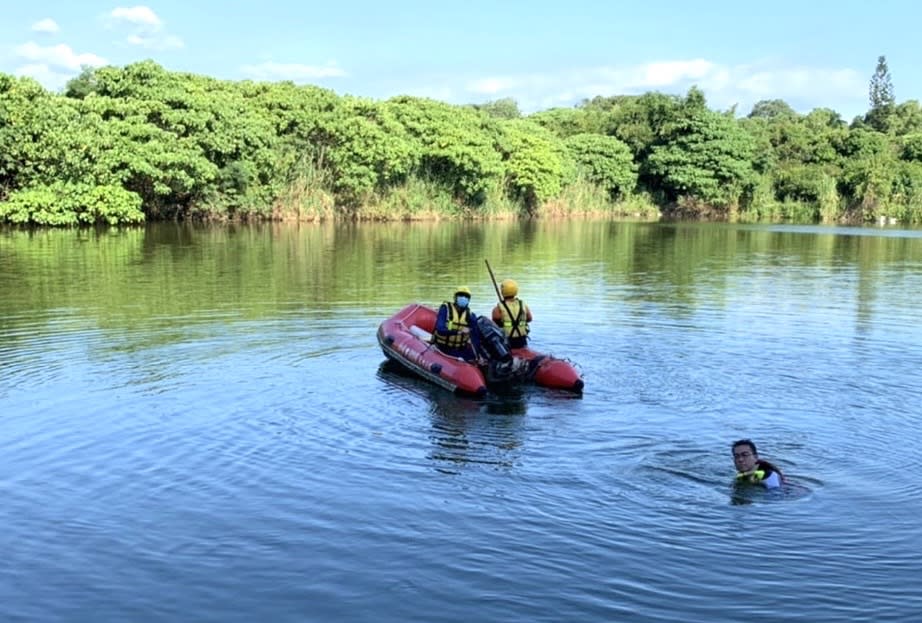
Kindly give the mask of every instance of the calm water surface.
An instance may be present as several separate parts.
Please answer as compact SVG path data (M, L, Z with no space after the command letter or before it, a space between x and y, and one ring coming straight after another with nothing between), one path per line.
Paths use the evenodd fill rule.
M0 233L0 620L9 621L748 621L922 621L922 500L922 389L922 232L886 229L574 222L217 228L162 225L104 233L64 231ZM532 346L577 362L587 383L582 398L533 388L480 400L458 398L385 365L374 334L382 319L411 300L438 305L457 283L472 286L474 311L488 312L495 296L483 259L502 277L514 277L535 314ZM732 492L731 440L751 436L791 480L783 496Z

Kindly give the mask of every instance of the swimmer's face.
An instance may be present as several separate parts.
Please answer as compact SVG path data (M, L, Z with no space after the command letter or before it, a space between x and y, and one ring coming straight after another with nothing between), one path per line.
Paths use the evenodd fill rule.
M741 472L748 472L755 468L758 457L747 444L736 445L732 450L734 463L737 470Z

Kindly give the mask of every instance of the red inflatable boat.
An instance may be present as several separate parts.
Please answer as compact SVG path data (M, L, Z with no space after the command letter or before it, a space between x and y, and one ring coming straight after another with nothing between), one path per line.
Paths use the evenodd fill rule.
M441 352L429 340L435 326L437 314L435 309L414 303L407 306L379 325L377 335L378 341L386 357L399 363L420 376L453 392L478 396L486 394L489 386L496 382L489 370ZM526 347L509 351L512 356L509 366L517 371L514 376L516 381L529 382L544 387L581 393L585 383L576 368L569 361L540 353Z

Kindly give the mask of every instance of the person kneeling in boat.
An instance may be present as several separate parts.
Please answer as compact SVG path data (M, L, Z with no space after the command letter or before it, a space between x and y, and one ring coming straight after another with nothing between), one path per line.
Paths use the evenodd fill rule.
M755 443L748 439L743 439L733 443L732 452L734 463L737 470L736 484L757 484L772 489L781 487L784 481L784 477L780 469L771 463L759 458Z
M503 300L492 309L492 320L503 329L507 337L510 348L523 348L527 346L528 335L530 330L529 324L533 319L531 310L523 301L517 298L518 286L513 279L506 279L501 282L500 289Z
M469 307L471 292L467 286L459 286L454 293L453 301L446 301L442 303L438 310L435 329L432 335L432 343L441 351L450 356L462 358L467 361L480 363L478 355L479 351L479 333L477 329L476 317Z

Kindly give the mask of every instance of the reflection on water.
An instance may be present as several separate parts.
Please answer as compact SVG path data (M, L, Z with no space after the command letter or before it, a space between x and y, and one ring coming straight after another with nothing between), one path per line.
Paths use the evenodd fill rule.
M178 224L109 231L0 231L0 526L0 620L63 621L438 621L913 621L922 609L917 545L922 539L922 482L913 443L922 436L920 371L922 363L922 232L912 230L535 220L497 223L205 227ZM460 398L385 362L374 335L380 322L410 301L438 305L458 282L472 286L472 310L487 313L496 296L483 262L487 257L498 279L513 277L535 315L531 336L535 349L577 362L588 384L581 397L527 386L482 399ZM735 491L728 444L749 437L790 479L780 496L760 490Z
M434 447L429 456L438 471L454 474L468 464L479 464L505 468L512 466L522 441L516 436L522 425L521 417L527 413L525 394L522 389L506 390L501 394L491 394L482 398L459 396L419 378L398 363L386 359L379 367L378 375L381 380L422 396L430 404L431 438Z
M765 502L777 502L801 500L811 495L812 491L805 483L793 481L789 479L780 488L769 490L761 486L734 482L731 486L730 499L732 505L742 505Z

